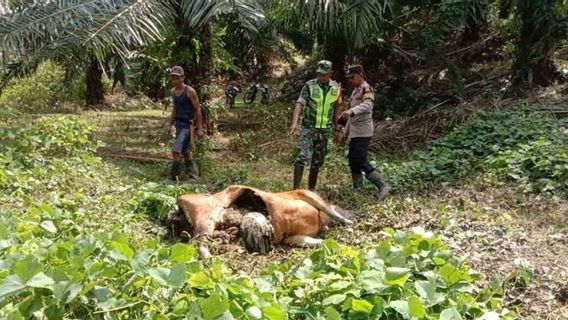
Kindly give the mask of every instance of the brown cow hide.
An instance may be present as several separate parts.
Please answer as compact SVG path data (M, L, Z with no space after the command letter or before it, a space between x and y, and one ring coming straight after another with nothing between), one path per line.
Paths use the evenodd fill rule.
M239 236L244 242L245 246L249 252L258 252L264 255L270 251L273 244L282 243L294 246L309 247L321 245L322 240L314 237L321 235L326 229L331 219L348 224L352 223L348 216L348 212L327 203L315 193L307 190L299 190L277 193L266 192L250 187L238 185L233 185L216 194L186 194L178 197L177 202L179 209L168 216L169 231L171 236L187 241L191 238L203 239L220 238L228 238L222 241L229 241Z

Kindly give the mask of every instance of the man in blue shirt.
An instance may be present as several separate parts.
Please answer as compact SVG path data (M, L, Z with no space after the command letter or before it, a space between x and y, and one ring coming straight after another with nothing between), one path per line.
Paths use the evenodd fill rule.
M195 113L197 120L197 134L200 138L204 133L201 108L197 94L195 89L184 83L185 76L183 68L179 66L173 66L170 72L171 79L174 86L171 92L173 103L172 113L166 127L166 131L169 136L171 132L172 127L175 123L176 133L176 139L172 151L172 156L173 160L171 170L171 178L174 182L177 181L181 170L181 154L184 156L187 173L192 177L196 178L199 174L197 163L192 155L191 148L191 135L194 123L193 121Z

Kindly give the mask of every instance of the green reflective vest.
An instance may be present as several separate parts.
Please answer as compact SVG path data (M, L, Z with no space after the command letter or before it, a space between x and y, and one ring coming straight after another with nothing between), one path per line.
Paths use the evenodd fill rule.
M307 83L308 92L309 96L304 113L303 126L321 129L331 128L334 109L334 107L340 95L340 88L336 81L330 80L329 84L325 89L320 86L316 80L312 80Z

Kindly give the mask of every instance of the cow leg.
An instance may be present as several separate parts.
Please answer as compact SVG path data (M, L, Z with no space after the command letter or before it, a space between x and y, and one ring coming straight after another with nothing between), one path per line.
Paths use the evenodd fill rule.
M288 245L297 247L312 248L321 247L322 243L323 245L323 240L303 235L298 235L294 236L291 236L284 239L283 242Z

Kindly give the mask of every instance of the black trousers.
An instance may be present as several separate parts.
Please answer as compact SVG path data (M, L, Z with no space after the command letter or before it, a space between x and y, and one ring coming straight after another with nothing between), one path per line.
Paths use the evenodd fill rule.
M372 173L375 169L368 160L367 156L368 154L368 149L371 137L360 137L356 138L350 138L348 158L349 160L349 165L352 173L359 173L363 172L366 174Z

